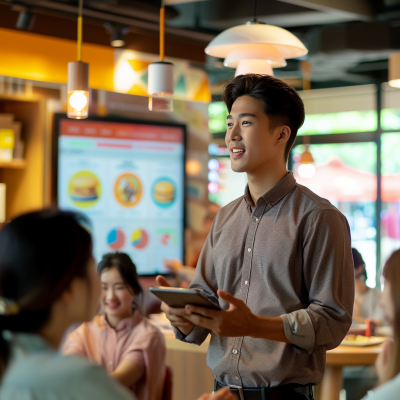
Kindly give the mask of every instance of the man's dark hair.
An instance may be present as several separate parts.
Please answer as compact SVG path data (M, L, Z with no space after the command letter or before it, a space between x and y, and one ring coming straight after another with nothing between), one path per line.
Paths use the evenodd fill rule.
M223 94L223 99L230 113L233 104L237 98L245 95L250 96L263 101L264 105L264 113L268 116L271 123L270 129L274 129L278 126L283 125L289 126L291 130L291 134L285 148L285 161L287 161L289 154L295 140L299 128L303 125L305 117L304 104L294 88L283 81L270 75L247 74L245 75L240 75L232 79L225 87Z

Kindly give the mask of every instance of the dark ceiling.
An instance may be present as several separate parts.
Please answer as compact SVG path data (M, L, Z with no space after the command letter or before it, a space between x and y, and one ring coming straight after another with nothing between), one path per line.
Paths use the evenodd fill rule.
M257 17L260 21L286 28L300 38L310 51L305 58L311 65L312 72L311 77L313 88L372 83L387 80L388 56L393 50L400 50L400 0L257 0ZM210 40L223 30L232 26L254 19L254 2L239 0L167 0L166 56L185 58L204 67L210 75L211 82L216 85L226 81L234 71L221 67L219 60L205 57L204 48ZM104 26L105 22L129 28L129 32L125 37L125 47L151 53L158 53L158 20L160 0L84 0L84 41L109 46L110 37ZM27 6L36 16L31 32L71 39L76 39L76 17L78 1L62 0L34 0L8 1L0 0L0 27L15 29L19 12ZM294 82L301 82L302 75L299 60L289 60L285 68L275 70L275 75Z

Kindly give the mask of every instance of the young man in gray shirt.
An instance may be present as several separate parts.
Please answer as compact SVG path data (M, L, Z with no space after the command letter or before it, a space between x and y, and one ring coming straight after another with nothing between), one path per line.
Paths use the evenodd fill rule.
M248 182L244 195L221 209L215 218L198 262L195 275L190 287L203 290L210 300L220 305L223 310L217 311L188 305L185 309L170 308L164 303L162 307L175 329L176 337L182 341L200 345L211 332L207 363L212 368L217 388L229 385L240 400L289 399L312 399L312 386L321 382L325 366L326 351L339 345L350 327L354 297L354 274L349 227L346 218L328 201L318 196L307 188L296 183L292 173L287 171L287 160L298 130L304 122L304 104L294 89L281 80L270 76L249 74L236 77L226 86L223 97L228 109L226 143L230 151L232 169L236 172L247 172ZM159 285L167 285L164 277L157 277Z

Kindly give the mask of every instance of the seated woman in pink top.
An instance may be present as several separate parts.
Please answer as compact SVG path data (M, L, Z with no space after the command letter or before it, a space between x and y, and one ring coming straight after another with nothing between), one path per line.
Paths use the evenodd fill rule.
M81 325L69 335L64 346L64 354L78 353L99 364L103 365L110 375L133 392L138 400L160 400L162 396L165 373L165 356L166 352L163 335L157 328L151 325L147 319L139 313L137 300L143 291L140 285L135 265L127 254L115 252L105 255L98 266L102 287L101 303L102 307L102 314L97 316L91 321Z

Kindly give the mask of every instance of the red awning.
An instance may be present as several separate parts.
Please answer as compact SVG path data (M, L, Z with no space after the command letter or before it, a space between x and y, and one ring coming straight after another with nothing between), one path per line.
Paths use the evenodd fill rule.
M295 168L297 182L309 188L320 196L332 201L345 202L376 201L377 193L377 179L375 174L355 169L343 163L339 158L336 157L326 164L320 165L315 165L315 175L311 178L301 178L297 172L297 168Z
M377 178L375 174L368 172L358 170L345 164L337 157L336 157L326 164L315 165L315 175L311 178L302 178L297 174L299 164L295 164L295 175L297 182L309 188L317 194L332 201L343 202L353 202L376 201L377 193ZM382 202L400 202L400 173L396 174L388 174L382 176Z

